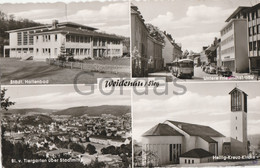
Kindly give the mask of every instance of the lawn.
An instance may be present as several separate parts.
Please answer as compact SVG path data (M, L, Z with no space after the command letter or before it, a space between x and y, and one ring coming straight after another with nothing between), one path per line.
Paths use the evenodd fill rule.
M7 58L0 58L1 82L3 84L10 84L10 80L48 80L50 84L74 84L74 78L83 70L77 69L72 69L62 68L54 65L50 65L45 62L33 61L34 60L25 61L21 61L17 59ZM86 72L78 78L77 83L86 84L93 84L97 83L97 78L117 78L130 77L130 73L117 73L119 74L110 73L88 72L84 71ZM125 65L129 62L129 72L130 72L130 62L129 58L121 58L113 61L107 60L93 60L97 62L95 63L114 64Z

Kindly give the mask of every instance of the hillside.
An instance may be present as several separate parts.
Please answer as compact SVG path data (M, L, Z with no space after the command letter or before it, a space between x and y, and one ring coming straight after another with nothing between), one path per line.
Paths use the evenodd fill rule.
M4 55L3 54L3 46L8 44L9 42L9 37L7 32L5 31L17 29L30 27L42 25L42 24L34 22L34 21L24 18L15 18L15 16L11 14L12 15L9 15L5 13L0 10L0 56Z
M45 115L41 115L41 114L39 115L33 115L24 117L23 116L20 120L23 125L31 125L36 126L40 124L47 124L47 125L51 123L53 122L51 121L53 121L51 117Z
M260 148L260 134L256 134L254 135L248 135L248 139L250 142L250 144L256 147L258 147L259 146Z
M86 106L74 107L66 109L53 113L55 115L69 115L77 117L77 116L81 116L86 114L90 116L99 116L102 114L111 114L115 116L121 116L127 113L130 113L131 111L130 106L125 106L107 105L103 105L101 106L94 106L90 107Z
M30 113L51 113L55 111L58 111L56 110L50 109L34 108L28 108L24 109L9 109L8 111L4 111L4 113L20 114L23 115Z

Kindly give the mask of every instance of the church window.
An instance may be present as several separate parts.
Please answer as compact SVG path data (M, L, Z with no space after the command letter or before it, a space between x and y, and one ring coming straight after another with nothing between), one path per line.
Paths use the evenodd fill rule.
M192 164L194 164L194 160L192 160Z
M232 94L231 99L231 111L241 111L242 109L241 97L241 93L237 91L236 91Z
M170 159L171 162L173 160L172 155L172 144L170 144L169 147Z
M185 158L185 163L186 165L187 161Z

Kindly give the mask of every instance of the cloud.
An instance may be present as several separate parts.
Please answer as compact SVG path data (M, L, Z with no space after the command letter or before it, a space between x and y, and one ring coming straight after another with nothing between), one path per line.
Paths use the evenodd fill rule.
M182 42L182 44L183 48L187 48L189 50L193 50L194 52L198 52L202 51L202 47L204 46L208 46L208 45L212 44L213 41L215 37L220 37L220 33L218 32L211 32L207 33L199 33L185 36L185 35L181 37L176 37L176 41Z
M100 31L105 31L106 33L110 33L124 36L129 37L130 37L130 28L129 24L125 24L127 25L114 26L110 26L106 25L107 26L102 26L100 27Z
M64 14L64 11L59 10L55 9L34 9L26 11L25 11L14 13L9 13L12 14L17 18L21 18L33 20L37 21L46 20L45 18L48 18L49 22L48 23L51 23L51 18L56 17L61 17L62 14ZM43 23L47 23L46 22L47 21L43 22Z
M128 21L129 19L129 14L128 3L114 3L106 6L102 6L99 10L95 10L87 9L77 11L75 14L68 16L69 19L82 22L85 23L92 22L97 23L95 22L100 22L107 21L105 22L124 21Z
M190 50L193 50L197 52L201 51L202 46L211 44L214 39L214 37L219 36L219 30L223 27L225 23L225 19L231 14L234 9L223 9L219 7L214 7L203 5L199 5L195 6L189 6L186 11L185 16L177 18L174 15L171 11L168 11L164 14L159 15L147 22L154 24L152 25L158 26L161 30L166 31L171 34L176 41L182 43L183 48Z
M14 14L16 18L26 18L40 23L49 24L54 20L59 20L59 22L69 21L74 22L85 25L100 28L105 27L110 33L114 33L120 35L129 36L130 30L125 26L127 23L129 28L129 4L128 2L114 2L112 3L105 3L98 6L93 7L93 5L86 9L79 9L82 7L78 6L76 7L72 5L70 11L70 4L67 5L68 9L67 14L67 18L65 14L65 10L64 6L51 6L51 5L47 8L44 6L42 7L46 9L34 9L26 10L18 12L10 13L8 14Z

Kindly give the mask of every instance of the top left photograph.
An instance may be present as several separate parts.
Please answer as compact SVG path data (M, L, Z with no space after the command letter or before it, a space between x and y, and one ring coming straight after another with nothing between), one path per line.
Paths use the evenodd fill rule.
M46 84L96 84L98 78L130 78L130 45L129 2L110 1L112 2L78 2L64 3L60 2L56 3L24 3L22 4L0 3L0 66L1 84L8 85L23 85Z

